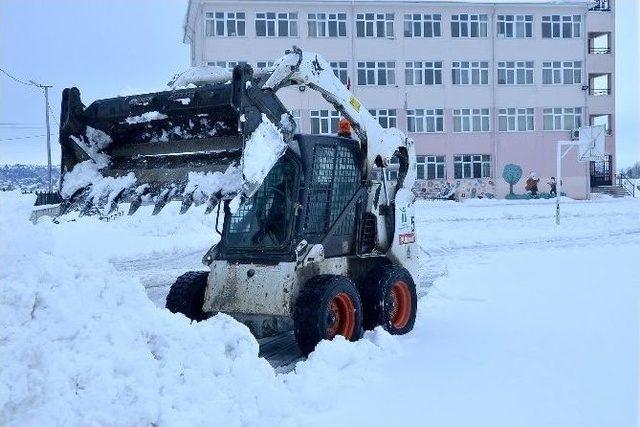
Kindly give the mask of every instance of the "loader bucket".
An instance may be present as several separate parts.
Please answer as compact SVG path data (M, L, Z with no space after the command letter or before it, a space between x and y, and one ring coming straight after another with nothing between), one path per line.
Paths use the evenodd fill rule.
M182 200L181 214L193 205L208 204L206 211L210 212L221 199L235 196L242 189L243 181L239 165L246 137L257 128L264 108L257 107L247 92L259 90L245 83L252 78L252 69L247 65L235 67L231 81L209 83L197 87L99 100L85 107L82 102L77 87L65 89L62 96L60 138L62 156L61 163L61 197L60 215L75 209L82 215L96 213L107 215L114 211L119 203L129 203L129 214L134 213L142 204L154 204L153 214L157 214L171 200ZM285 109L273 94L268 103L269 115L276 123Z

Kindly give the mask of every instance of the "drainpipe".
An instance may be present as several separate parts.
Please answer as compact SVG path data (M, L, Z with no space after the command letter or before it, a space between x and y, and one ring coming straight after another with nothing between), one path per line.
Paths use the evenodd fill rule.
M491 141L493 149L493 160L494 168L493 166L494 177L493 179L496 193L497 191L497 177L500 175L497 169L498 163L498 153L496 133L497 123L496 98L496 77L497 79L495 61L495 26L494 22L496 11L496 4L493 2L492 11L492 15L490 20L491 24L491 30L489 34L491 35L491 78L491 115L492 119L491 136Z
M590 86L589 73L587 69L588 51L588 43L589 45L587 20L588 18L588 10L583 16L584 29L581 34L585 41L583 45L583 60L584 68L583 76L586 80L587 86ZM586 199L590 199L590 192L591 188L590 179L590 162L584 162L585 174L585 180L584 182L586 195ZM590 116L588 107L588 103L590 88L583 92L584 96L584 117L585 123L582 125L590 125Z

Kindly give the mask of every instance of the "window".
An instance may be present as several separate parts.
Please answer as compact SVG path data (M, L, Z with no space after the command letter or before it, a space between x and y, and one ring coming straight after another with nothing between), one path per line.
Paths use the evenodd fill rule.
M394 13L361 13L356 15L356 33L357 37L394 37Z
M442 61L412 61L410 62L405 62L405 81L406 85L427 85L442 84Z
M232 71L235 66L239 64L244 64L247 62L245 61L210 61L206 63L209 66L215 66L227 69L227 70Z
M453 109L454 123L454 132L485 132L490 130L489 109L487 108L477 108L473 109Z
M369 61L367 62L357 62L357 69L358 85L378 85L382 86L387 85L395 85L395 61Z
M274 65L274 61L257 61L256 65L258 69L266 69L271 67Z
M452 81L454 85L459 84L488 84L488 61L454 61L452 64Z
M543 126L544 130L571 130L579 128L582 122L582 107L577 107L573 108L543 108Z
M346 13L308 13L308 37L346 37Z
M542 75L543 79L543 84L580 84L582 80L582 61L549 61L543 63Z
M397 127L397 114L396 109L378 109L376 110L369 110L370 114L374 116L382 127L385 128Z
M474 154L472 155L458 155L454 156L454 179L473 178L491 178L491 155L486 155Z
M452 37L487 37L488 31L488 20L486 14L460 14L458 15L452 15L451 20L451 31Z
M498 130L504 132L515 132L534 131L534 108L503 108L498 110Z
M338 129L339 115L338 111L322 110L310 110L311 134L337 134Z
M417 133L421 133L444 132L444 116L443 109L407 109L407 124L408 132Z
M332 67L334 73L340 80L346 86L348 82L348 66L347 61L336 61L334 62L330 62L330 66Z
M502 38L532 38L533 15L497 15L497 37Z
M445 179L445 156L417 156L417 179Z
M498 64L497 74L498 84L507 85L516 85L533 84L534 66L534 61L499 61Z
M205 35L209 37L214 36L226 36L230 37L237 36L245 36L245 27L246 21L244 12L205 12Z
M441 37L441 14L404 14L404 37Z
M577 38L581 36L581 15L550 15L542 17L542 38Z
M301 110L297 109L295 109L290 111L291 114L296 125L296 132L300 133L302 132L301 115Z
M269 36L270 37L298 37L298 29L297 25L298 13L294 12L274 13L276 12L258 12L256 15L255 27L256 25L256 36L261 37Z

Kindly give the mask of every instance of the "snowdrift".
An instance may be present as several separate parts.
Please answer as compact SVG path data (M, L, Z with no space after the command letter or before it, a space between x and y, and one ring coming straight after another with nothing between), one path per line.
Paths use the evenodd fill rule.
M130 255L147 243L141 236L152 236L162 229L160 222L170 223L177 213L170 209L157 219L144 214L106 225L94 218L83 218L73 223L53 224L46 220L35 226L27 221L31 200L22 200L16 193L4 193L2 203L2 425L297 425L309 422L306 413L317 411L325 393L337 393L345 388L364 387L371 364L383 354L397 351L396 339L381 331L372 333L356 344L340 340L323 343L309 360L298 365L297 372L278 376L267 361L258 357L258 344L245 326L224 315L218 315L202 323L192 324L184 317L159 308L150 301L140 283L115 270L109 259L117 255ZM181 233L181 240L186 245L211 239L209 220L198 212L180 217L183 227L168 228L175 236ZM137 230L141 215L148 224ZM198 233L206 235L198 241L195 237ZM331 404L325 401L320 408L325 409Z

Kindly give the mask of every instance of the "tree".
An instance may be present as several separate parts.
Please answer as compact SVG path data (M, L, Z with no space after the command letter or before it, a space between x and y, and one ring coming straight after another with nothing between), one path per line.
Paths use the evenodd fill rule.
M510 195L513 195L513 186L521 179L522 175L522 169L520 166L513 164L507 164L504 168L502 175L503 179L510 185Z
M640 162L636 162L634 165L629 167L625 169L624 168L620 171L628 178L640 178Z

